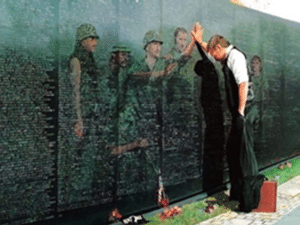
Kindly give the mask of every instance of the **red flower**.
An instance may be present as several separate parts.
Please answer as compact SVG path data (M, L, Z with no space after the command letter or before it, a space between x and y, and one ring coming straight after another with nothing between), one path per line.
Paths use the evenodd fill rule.
M117 208L115 208L110 214L109 216L112 220L112 218L121 219L122 217L122 216Z
M169 204L169 200L165 198L163 198L163 200L162 198L160 202L159 202L162 207L167 207Z
M173 217L182 213L182 209L177 206L174 207L170 209L169 208L165 208L163 212L160 216L160 219L163 220L170 218L174 218Z

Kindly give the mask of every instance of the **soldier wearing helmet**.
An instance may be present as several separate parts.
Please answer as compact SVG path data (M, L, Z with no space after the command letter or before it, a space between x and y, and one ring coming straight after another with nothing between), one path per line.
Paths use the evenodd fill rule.
M72 168L68 166L69 181L66 186L72 195L81 199L85 202L94 197L95 192L90 190L96 190L95 187L98 187L99 183L107 179L100 170L95 156L101 157L106 154L104 145L106 144L102 139L102 134L103 130L99 130L104 126L105 122L98 118L104 118L104 111L101 107L104 103L104 99L107 95L106 82L96 65L94 57L94 52L99 40L99 36L94 26L88 23L84 23L77 28L76 33L76 42L74 50L69 59L69 75L73 90L72 94L73 106L72 110L68 115L73 128L75 132L75 138L71 137L66 137L67 141L71 148L69 150L68 155L73 156L66 159L68 163L72 163ZM104 164L110 159L100 161Z
M159 34L152 30L145 33L143 40L143 48L145 51L145 57L141 60L134 63L128 71L126 82L124 84L124 110L120 115L120 121L128 122L127 126L119 126L120 133L127 133L127 137L128 142L135 140L140 140L140 143L147 143L154 140L153 135L149 131L153 125L153 121L146 118L148 117L152 110L156 116L156 107L159 98L161 97L162 77L168 75L172 68L166 68L164 59L160 55L163 42ZM129 149L123 150L113 154L119 154ZM144 148L148 145L140 145L139 148ZM123 127L127 130L122 131ZM140 121L134 121L138 119ZM142 103L147 103L146 105Z
M84 23L77 28L76 33L76 43L74 51L69 59L69 70L70 74L71 82L73 86L74 94L74 104L76 112L76 117L77 117L74 130L75 130L75 134L80 140L83 136L84 119L90 116L90 112L91 110L87 108L83 109L81 106L82 102L85 102L86 98L90 98L88 91L80 91L83 90L88 90L83 86L87 85L91 87L91 84L87 84L90 82L95 86L96 81L97 77L97 70L93 54L98 43L99 36L94 26L88 23ZM93 106L86 106L90 108Z
M149 44L153 42L157 42L161 44L162 46L163 42L161 36L156 32L152 30L149 30L149 31L145 33L143 40L144 49L146 49L146 48Z
M137 147L144 148L148 146L147 131L147 126L145 124L143 131L141 132L141 127L137 126L142 122L135 122L138 114L141 119L145 114L145 112L143 107L138 104L142 101L148 101L151 99L150 105L153 101L149 95L151 92L150 77L151 77L160 72L163 74L164 68L164 62L160 56L161 46L163 42L160 36L154 31L147 31L143 40L143 47L145 51L145 58L133 64L128 71L126 79L123 86L124 107L120 113L119 120L119 128L120 138L125 143L133 143L137 139L142 144ZM113 154L120 154L131 149L125 147L126 145L122 146L119 146L112 149ZM129 53L128 49L120 45L113 48L112 53L115 53L121 51ZM119 61L118 65L121 65L121 61ZM118 60L114 58L116 62Z
M168 67L166 67L165 62L165 60L160 56L163 43L161 36L156 32L152 30L146 32L144 37L143 40L143 47L145 51L145 58L141 60L141 61L134 64L131 69L131 74L134 76L138 77L151 78L151 80L170 74L170 72L174 69L175 65L173 64Z
M119 43L112 47L111 54L109 61L108 71L108 75L109 103L110 107L109 118L112 118L112 120L116 120L118 122L112 121L114 133L114 135L108 134L107 141L112 154L117 155L121 154L124 152L138 148L144 148L148 145L148 141L145 139L134 138L138 135L133 136L128 134L127 128L130 123L130 119L128 119L128 115L131 114L128 107L123 108L123 94L126 88L126 84L124 84L127 79L128 70L131 65L131 55L130 57L131 49L123 43ZM103 70L107 71L107 68L100 68Z
M109 61L109 65L110 71L114 74L118 74L120 70L121 69L125 69L129 67L130 66L129 64L131 49L125 45L121 43L119 43L112 47L111 54Z
M96 47L98 43L99 36L94 26L90 24L86 23L81 25L77 28L76 35L76 41L77 45L81 46L88 52L94 52Z
M146 50L146 56L145 61L149 67L150 71L152 71L157 60L160 56L161 49L163 42L160 36L154 31L150 30L145 35L143 40L144 48L145 52Z
M112 47L110 58L109 61L109 69L108 73L109 75L108 79L109 81L108 86L112 89L111 92L114 92L117 98L121 97L122 94L125 87L124 88L124 83L127 78L128 70L130 68L131 64L131 49L123 43L119 43Z

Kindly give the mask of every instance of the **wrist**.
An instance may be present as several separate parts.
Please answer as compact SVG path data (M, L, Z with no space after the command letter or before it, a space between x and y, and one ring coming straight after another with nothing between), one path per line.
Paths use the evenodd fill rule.
M238 111L239 116L245 117L244 116L244 112Z

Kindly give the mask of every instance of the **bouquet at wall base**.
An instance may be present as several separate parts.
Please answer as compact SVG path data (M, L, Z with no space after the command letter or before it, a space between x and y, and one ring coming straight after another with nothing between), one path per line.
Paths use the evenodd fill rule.
M120 220L122 217L122 216L117 208L115 208L109 215L109 222L113 222L120 221Z
M160 206L165 208L166 207L168 207L169 203L169 199L167 198L161 198L159 202L158 201L159 205Z
M169 208L165 207L161 215L160 214L160 218L162 221L166 219L173 218L177 215L181 214L183 211L180 207L176 206L175 206L171 208Z
M161 173L159 175L159 181L158 198L158 203L160 207L163 207L163 211L160 216L160 219L163 220L171 218L182 213L182 209L180 207L176 206L175 206L171 208L167 207L169 206L169 200L166 194L165 193L164 187L163 185Z
M216 204L214 205L210 204L203 210L206 214L210 214L214 212L218 207L218 205Z

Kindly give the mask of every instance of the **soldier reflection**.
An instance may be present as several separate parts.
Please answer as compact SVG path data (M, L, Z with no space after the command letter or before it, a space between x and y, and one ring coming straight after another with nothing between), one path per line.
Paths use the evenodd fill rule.
M161 38L156 32L151 30L146 33L143 40L143 45L145 52L145 57L138 61L134 62L128 72L128 77L124 84L124 97L125 103L120 113L119 120L119 129L120 137L124 136L126 143L131 143L130 146L112 149L114 154L122 154L119 165L120 177L123 181L120 185L120 189L126 191L126 194L143 193L139 198L143 198L147 191L156 188L156 183L159 154L158 134L160 133L159 128L159 121L158 117L161 112L161 98L162 94L161 89L164 76L168 75L174 66L166 67L164 59L160 55L163 42Z
M149 122L151 128L154 124L152 119L149 121L146 119L148 112L153 112L156 116L156 107L158 107L157 103L161 97L161 77L168 75L173 69L175 65L171 65L165 69L165 60L160 56L161 48L163 43L161 37L154 31L148 31L145 35L143 42L144 44L145 58L140 61L133 64L129 70L127 79L123 86L122 92L124 93L126 105L121 109L124 110L119 117L129 117L122 120L128 120L130 125L126 126L127 132L129 132L132 136L131 140L138 139L140 143L147 143L149 130L147 130L145 125ZM126 133L125 128L120 127L123 134ZM116 154L124 153L121 151Z
M255 55L254 55L251 60L251 73L252 73L251 75L256 78L259 76L260 76L260 74L262 70L262 62L259 56Z
M166 66L164 58L160 56L163 43L163 42L159 34L152 30L151 30L147 32L146 33L144 37L143 42L145 53L145 58L140 61L135 63L132 67L131 73L133 77L140 78L144 78L143 80L148 82L161 79L156 79L170 74L174 69L176 65L172 64L167 67Z
M263 101L266 97L266 93L265 92L267 88L267 84L264 76L262 76L262 63L261 59L258 55L254 55L251 60L250 67L249 77L249 81L248 98L247 97L248 102L252 102L251 114L252 125L254 122L257 126L259 121L261 124L261 120L263 108Z
M167 83L166 91L167 103L172 103L174 99L175 95L182 98L186 97L185 90L191 85L187 81L184 72L181 71L182 69L191 58L195 45L193 38L188 46L188 33L186 29L182 27L178 27L174 32L174 45L168 54L164 57L167 62L167 64L176 63L177 66L171 76L168 80L168 85ZM175 99L178 101L183 101L186 99Z
M119 84L120 89L126 78L127 71L130 66L130 56L131 50L125 45L121 43L117 43L112 49L110 58L109 63L109 68L112 75L110 78L114 78Z
M73 90L73 106L75 111L74 116L75 124L73 124L76 138L75 142L76 146L72 155L72 168L76 168L70 172L71 185L70 198L82 199L84 201L89 201L91 194L91 190L93 181L95 164L96 162L95 157L97 150L97 137L96 139L98 109L96 106L99 101L100 94L99 83L99 71L97 68L94 57L94 52L98 43L99 36L95 28L92 24L85 23L79 26L76 31L76 43L74 51L69 58L69 74Z
M95 28L90 24L83 24L77 29L76 38L76 44L75 49L73 53L70 57L69 67L71 83L73 84L74 92L74 103L76 111L77 117L76 124L74 129L77 137L80 139L83 137L83 132L84 124L83 119L90 117L90 111L91 107L87 110L83 110L82 106L81 106L83 102L90 102L85 99L89 94L90 87L83 87L86 86L91 86L91 84L95 79L97 75L96 69L97 70L93 54L98 43L99 36L97 33Z
M130 56L131 51L129 47L121 43L119 43L113 47L110 58L109 63L109 69L110 71L109 80L110 96L111 94L110 102L111 106L110 107L113 111L109 117L113 119L114 127L115 128L111 129L114 133L115 140L114 141L114 145L111 145L110 148L113 155L118 155L130 150L137 148L144 148L148 146L148 140L144 138L138 138L136 139L129 136L137 137L136 135L132 135L132 127L130 127L132 122L130 117L131 113L129 108L125 106L124 94L127 89L126 84L124 84L128 77L128 70L131 66L131 54Z
M191 41L191 46L188 47L188 33L186 29L182 27L178 27L174 32L174 45L170 51L165 57L166 60L172 60L170 59L178 60L182 57L183 57L185 58L186 59L181 61L185 62L191 58L191 54L193 49L190 49L190 48L195 46L193 39Z
M258 55L254 55L251 60L250 66L249 79L249 83L248 96L247 100L250 104L251 101L251 107L247 107L246 110L248 110L246 120L248 124L251 128L251 132L257 132L255 136L256 136L255 140L259 140L264 138L264 132L262 120L264 108L265 100L269 98L269 95L267 91L268 87L266 79L262 73L262 60ZM250 135L253 137L253 134Z
M173 33L173 45L164 58L166 61L166 65L176 64L176 66L170 75L166 77L165 83L163 83L163 121L164 165L163 175L164 177L164 183L168 185L173 185L186 182L187 174L192 174L193 172L188 165L190 163L192 164L195 158L196 152L193 146L193 132L190 125L191 119L193 112L194 99L192 94L193 88L192 83L190 79L194 78L194 73L192 69L192 55L195 45L193 38L189 43L189 35L187 30L182 27L177 27ZM178 160L180 158L180 163Z

